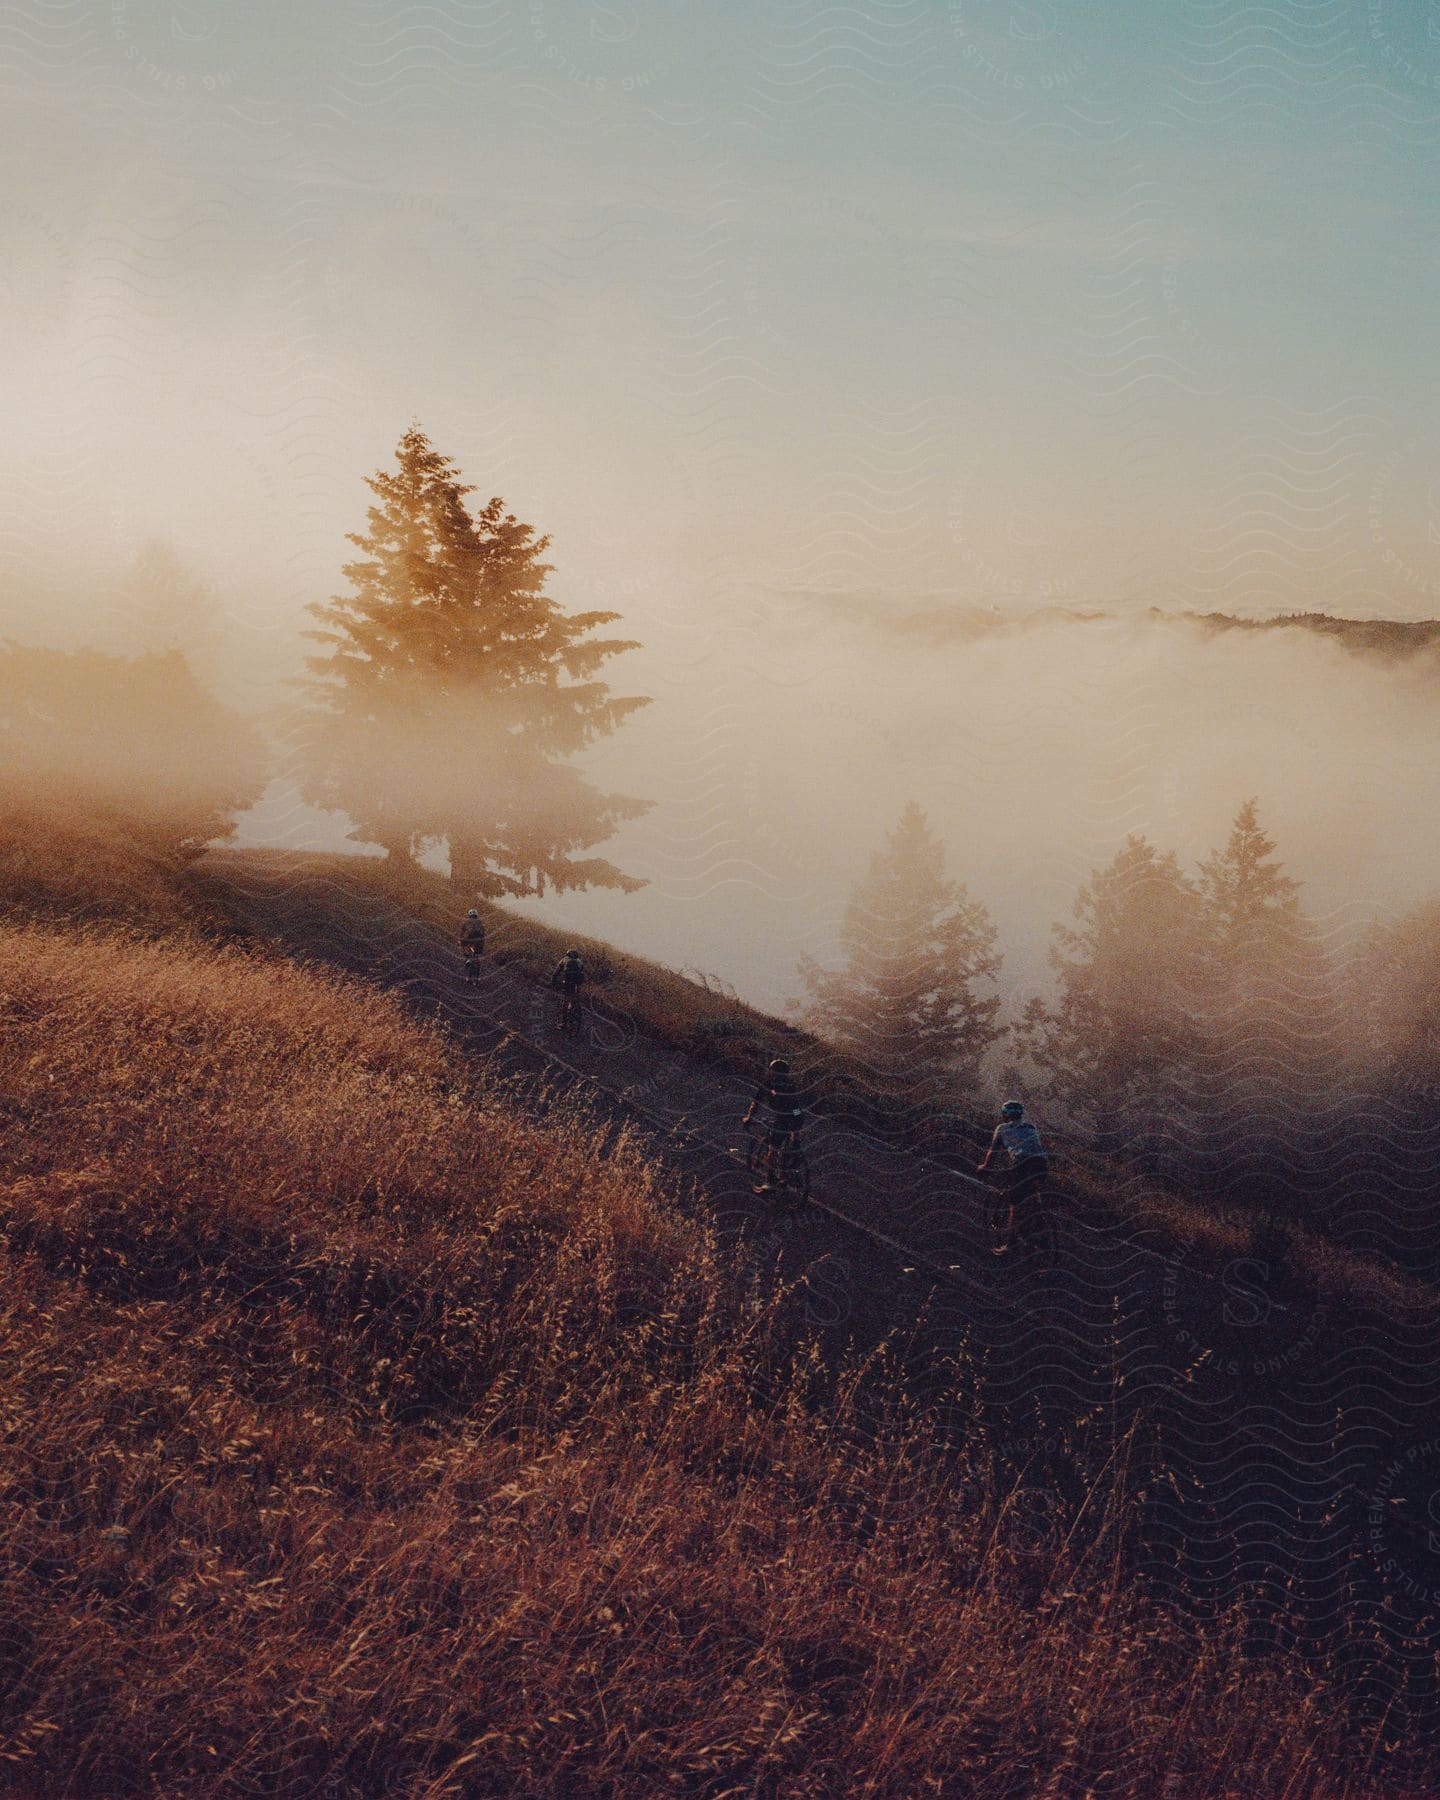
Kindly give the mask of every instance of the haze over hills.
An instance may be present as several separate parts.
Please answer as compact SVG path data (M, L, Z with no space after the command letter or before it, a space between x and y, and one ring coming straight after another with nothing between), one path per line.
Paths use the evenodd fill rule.
M427 0L420 7L202 0L23 0L0 11L11 147L0 222L0 1306L1 1797L570 1794L1097 1800L1440 1800L1440 424L1429 343L1440 262L1440 0L1217 7L1004 0L686 7L645 0ZM922 1439L878 1437L880 1393L838 1370L887 1344ZM813 1205L781 1216L798 1103L769 1072L782 1056L813 1105L800 1135ZM1028 1130L1005 1215L993 1119L1014 1098ZM566 945L585 952L579 1031L550 986ZM472 903L488 942L466 962L456 943Z
M1349 619L1322 613L1291 613L1263 619L1238 618L1221 613L1179 615L1215 630L1266 631L1293 629L1312 632L1336 642L1350 652L1395 661L1436 652L1440 647L1440 620Z
M1351 618L1323 612L1289 612L1255 616L1150 607L1138 613L1044 605L1022 612L1010 607L940 602L896 608L852 594L829 593L809 596L809 601L848 623L868 624L898 635L921 639L938 646L999 634L1016 635L1058 624L1090 624L1131 619L1193 623L1215 632L1309 632L1333 641L1350 652L1398 661L1440 650L1440 619Z
M844 898L908 800L918 801L949 848L949 869L995 912L1007 961L1002 983L1015 1004L1046 984L1050 926L1068 917L1078 886L1134 832L1194 864L1221 842L1238 804L1253 795L1309 910L1336 942L1440 890L1440 860L1430 826L1440 789L1433 724L1440 627L1435 621L1350 620L1315 614L1253 619L1152 610L1128 615L1046 608L1022 615L954 606L884 606L850 594L766 595L740 618L713 621L708 637L683 629L635 654L633 682L656 703L594 760L601 780L658 797L657 809L618 840L617 857L652 884L636 897L567 896L545 904L546 914L672 962L717 970L759 1005L784 1004L800 954L832 955Z
M643 596L614 596L624 630L642 643L615 668L619 691L652 694L655 703L586 760L600 786L656 798L656 808L616 837L615 860L650 883L640 895L574 894L521 903L544 919L671 963L717 973L755 1004L781 1009L793 995L800 955L834 956L845 897L907 802L918 801L949 850L949 870L996 914L1006 961L1001 983L1010 1009L1047 987L1051 926L1068 917L1078 886L1134 831L1194 864L1220 842L1239 802L1253 794L1309 909L1335 943L1440 891L1440 860L1429 829L1440 786L1432 726L1440 621L1303 612L1256 616L1152 607L1141 611L958 601L940 594L749 586L708 610L681 595L665 610ZM268 629L240 631L223 594L202 620L196 664L232 707L254 714L286 700L303 650L303 614L277 600ZM14 635L28 642L115 642L126 626L115 588L64 579L56 578L11 615ZM345 817L304 807L283 778L240 823L241 844L351 850ZM555 588L582 598L561 564Z
M1079 885L1134 832L1194 864L1221 843L1238 804L1253 795L1309 910L1334 946L1440 891L1440 858L1430 825L1440 792L1433 724L1440 621L1343 618L1317 613L1255 618L1149 609L1138 614L884 602L851 592L760 593L701 628L677 618L624 660L624 690L653 694L654 704L587 759L597 782L657 799L655 810L618 834L615 859L650 883L638 895L567 894L519 904L539 917L669 963L718 973L750 1001L776 1010L792 998L800 955L833 956L846 895L906 803L917 800L948 847L950 871L996 914L1006 961L1000 984L1012 1009L1048 986L1050 928L1068 917ZM281 783L239 827L241 844L328 849L345 847L345 821L302 806Z

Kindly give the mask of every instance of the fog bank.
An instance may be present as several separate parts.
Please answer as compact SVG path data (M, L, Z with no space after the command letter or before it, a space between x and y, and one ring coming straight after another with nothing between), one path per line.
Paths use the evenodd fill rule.
M1321 931L1338 946L1369 916L1390 917L1440 888L1440 850L1431 827L1440 793L1440 661L1430 650L1389 664L1353 654L1340 642L1299 631L1217 633L1175 617L994 619L960 632L901 628L888 612L794 595L758 598L705 625L645 623L646 647L615 666L617 688L651 693L656 701L587 762L600 785L654 797L655 810L617 835L605 852L651 884L640 895L572 894L522 904L542 917L671 964L718 974L756 1004L777 1009L795 992L794 969L801 952L832 959L845 898L908 799L918 800L949 849L949 870L995 913L1007 961L1001 984L1012 1006L1043 986L1051 924L1069 914L1078 885L1134 831L1194 863L1224 840L1237 805L1251 794ZM242 824L241 841L333 847L343 834L279 788Z

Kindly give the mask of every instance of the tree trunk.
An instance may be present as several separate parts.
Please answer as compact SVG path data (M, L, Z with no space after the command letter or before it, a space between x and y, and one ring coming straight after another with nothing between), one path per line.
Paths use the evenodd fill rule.
M493 890L493 881L487 881L488 870L485 855L477 846L464 840L451 839L448 844L451 885L473 895L489 895Z

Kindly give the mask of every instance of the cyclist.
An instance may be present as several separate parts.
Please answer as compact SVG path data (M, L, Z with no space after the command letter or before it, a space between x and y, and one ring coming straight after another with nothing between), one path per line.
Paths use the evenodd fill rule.
M741 1123L748 1130L759 1107L769 1110L770 1124L764 1148L763 1181L756 1191L767 1192L771 1176L777 1172L780 1160L790 1152L804 1123L804 1109L787 1061L778 1057L771 1061Z
M1002 1154L1005 1158L1006 1194L1012 1222L1019 1221L1023 1229L1032 1222L1038 1196L1044 1188L1048 1175L1048 1161L1040 1135L1034 1124L1024 1118L1024 1105L1012 1099L1000 1108L1000 1118L984 1158L977 1166L977 1173L985 1174Z
M579 950L572 947L565 954L552 973L551 986L561 994L561 1022L563 1027L572 1022L578 1030L579 1012L579 991L587 978Z
M459 938L464 964L466 980L475 985L479 980L479 958L483 955L485 947L485 927L477 908L471 906L461 926Z

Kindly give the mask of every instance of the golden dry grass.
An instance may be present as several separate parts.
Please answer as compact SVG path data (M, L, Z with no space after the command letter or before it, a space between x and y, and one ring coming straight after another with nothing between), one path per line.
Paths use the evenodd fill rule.
M1323 1687L1290 1663L1245 1664L1227 1634L1197 1635L1152 1609L1125 1574L1125 1515L1104 1502L1038 1539L976 1458L945 1466L901 1408L882 1431L861 1432L854 1375L828 1375L786 1331L783 1299L765 1299L678 1208L663 1175L624 1140L607 1151L578 1114L535 1126L385 997L262 956L34 926L0 929L0 1369L0 1750L12 1792L33 1797L126 1794L923 1796L1372 1796L1388 1790Z
M134 824L90 811L18 798L0 782L0 913L16 918L63 918L78 924L103 921L124 922L141 929L233 934L233 926L182 857L156 842L147 840Z
M887 1100L869 1085L864 1067L805 1031L753 1008L702 975L681 973L594 940L563 932L482 901L489 954L544 980L568 943L578 944L596 981L597 1002L634 1021L667 1048L752 1078L770 1055L786 1054L804 1073L820 1113L839 1111L850 1121L969 1172L990 1135L991 1121L969 1112L958 1096L954 1114L937 1122ZM1228 1204L1218 1206L1067 1142L1057 1164L1068 1203L1101 1224L1117 1225L1163 1249L1176 1247L1217 1269L1237 1255L1255 1253L1267 1221ZM1429 1285L1291 1221L1282 1246L1268 1239L1265 1255L1283 1254L1294 1276L1319 1292L1402 1320L1435 1304ZM348 885L389 899L452 942L464 902L445 877L425 867L378 857L305 856L302 866L314 881Z
M583 935L551 927L496 903L475 899L486 925L488 955L544 981L569 945L581 948L597 1002L631 1019L670 1046L751 1077L764 1058L783 1052L819 1055L823 1048L808 1034L741 1001L716 980L699 972L680 972ZM463 912L474 898L431 869L383 857L342 855L307 855L295 863L311 881L341 883L376 894L404 908L452 944Z

